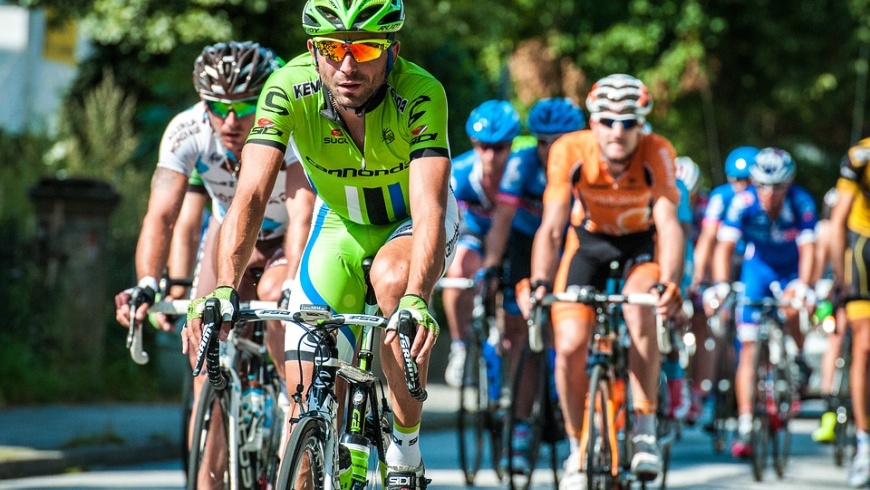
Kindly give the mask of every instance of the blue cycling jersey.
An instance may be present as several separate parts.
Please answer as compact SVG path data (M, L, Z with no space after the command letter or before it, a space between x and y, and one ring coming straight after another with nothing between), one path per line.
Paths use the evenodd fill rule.
M736 195L729 206L718 234L718 239L735 242L741 238L747 243L746 259L759 259L781 274L791 273L797 270L798 262L798 245L805 243L815 241L815 229L817 218L815 202L807 191L796 185L791 185L786 194L781 212L775 220L770 218L765 210L761 207L755 187L751 186Z
M540 200L546 183L546 176L540 169L536 155L533 160L528 154L534 153L534 149L513 151L508 159L500 182L497 196L492 199L484 194L482 165L473 150L464 153L453 160L451 179L452 186L461 211L466 228L475 234L484 235L488 232L491 224L491 213L497 203L509 205L517 207L517 213L512 223L513 227L528 235L533 235L539 225L542 207ZM536 196L531 190L537 190Z

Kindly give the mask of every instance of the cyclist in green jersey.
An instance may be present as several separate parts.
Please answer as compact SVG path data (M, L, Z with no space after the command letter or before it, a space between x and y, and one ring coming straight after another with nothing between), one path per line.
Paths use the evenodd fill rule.
M303 166L317 196L311 230L288 305L291 310L304 303L326 304L343 313L363 311L365 287L361 263L365 257L375 257L370 276L382 311L394 314L392 324L403 309L415 317L419 325L410 351L419 365L421 382L425 385L430 353L440 329L427 306L434 287L452 258L458 231L458 211L449 184L451 164L447 137L447 100L442 85L423 69L399 56L400 44L394 36L405 20L402 0L354 0L343 2L308 0L303 10L303 28L313 37L307 41L308 52L294 59L270 78L258 102L256 121L245 146L238 189L222 229L219 242L218 288L208 296L220 299L225 322L238 314L236 287L284 153L291 149ZM394 331L386 333L380 361L389 385L394 417L393 443L387 453L387 489L425 488L423 461L418 444L422 407L406 390L400 350ZM285 343L288 377L297 374L297 362L313 359L313 349L295 328L288 328ZM184 349L196 348L201 332L202 297L189 310ZM358 332L348 330L339 335L342 356L350 359ZM301 382L308 384L309 369Z

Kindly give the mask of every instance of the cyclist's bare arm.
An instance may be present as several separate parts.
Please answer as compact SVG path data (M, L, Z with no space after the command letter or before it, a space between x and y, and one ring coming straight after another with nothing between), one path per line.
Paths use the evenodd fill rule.
M848 216L855 198L853 194L840 192L838 200L831 212L830 224L831 242L831 249L832 259L831 263L835 278L839 285L845 284L844 268L845 266L845 254L847 243L846 225Z
M411 215L414 217L408 276L404 294L413 294L429 300L436 284L443 271L446 240L444 227L448 195L451 163L447 157L429 156L413 160L410 165L409 192ZM435 335L419 325L411 349L411 355L420 360L427 358L436 339ZM379 293L378 300L382 311L392 312L398 304L399 296L383 297ZM384 338L384 344L392 343L396 337L396 333L390 330Z
M815 254L816 245L815 240L811 242L803 243L798 245L799 258L798 271L798 278L804 285L813 285L814 283L813 277L816 259L816 252Z
M192 277L194 271L197 252L199 247L203 221L203 215L209 196L203 192L189 191L185 193L183 203L174 228L167 267L170 278L181 278ZM186 286L176 285L169 289L169 297L180 299L186 297Z
M708 265L710 262L716 242L716 236L719 226L719 221L713 222L709 221L703 223L695 245L694 260L694 268L691 287L697 289L701 284L708 272L712 278L712 270Z
M153 174L150 195L147 210L140 233L135 256L137 278L141 279L147 277L158 278L164 270L168 255L170 239L175 222L182 204L188 177L178 172L158 167ZM115 296L117 321L127 328L130 321L129 294L124 291ZM135 318L140 321L144 320L148 305L142 304L135 313Z
M243 274L250 259L278 173L284 164L284 154L277 149L263 144L245 144L242 154L242 160L236 191L221 228L218 245L217 284L238 288Z
M736 246L736 242L729 240L721 240L717 242L713 252L711 267L711 274L713 282L719 283L722 282L729 282L731 271L731 258L734 253Z
M444 227L449 186L451 162L445 157L425 157L411 161L409 191L411 215L417 217L414 221L409 275L405 293L419 295L424 298L429 298L443 270L443 263L446 238Z
M570 201L545 202L542 217L542 222L537 231L533 241L530 268L530 284L538 284L542 281L551 285L559 263L559 256L564 239L564 231L570 215ZM524 317L529 318L531 305L528 301L518 301ZM545 292L531 290L531 295L540 298Z
M485 238L485 248L484 267L492 267L501 266L505 252L513 218L517 210L517 206L502 203L498 203L494 208L491 217L491 227Z
M291 217L285 237L284 250L288 264L287 271L287 279L295 278L308 235L316 196L309 184L301 164L295 163L286 170L286 203L288 214Z
M660 269L660 283L672 283L677 288L669 287L663 292L659 304L660 312L663 307L667 318L673 318L682 308L679 291L685 260L685 237L682 226L677 216L677 203L663 197L659 197L654 204L652 212L657 234L657 259Z

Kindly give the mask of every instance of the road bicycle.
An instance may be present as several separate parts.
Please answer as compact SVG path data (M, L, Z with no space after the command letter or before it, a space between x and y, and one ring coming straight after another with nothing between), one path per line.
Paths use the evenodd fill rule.
M468 485L472 485L487 453L498 478L502 479L506 473L499 461L503 453L505 418L508 407L503 403L502 388L503 366L501 348L501 333L497 324L495 304L491 288L495 281L483 278L477 280L446 278L439 281L438 288L474 289L475 293L471 320L466 339L466 354L461 386L459 390L459 407L457 415L458 450L460 466ZM489 439L489 448L484 442Z
M303 305L298 312L268 312L291 322L286 328L302 328L315 347L313 359L314 373L304 401L301 384L292 398L305 407L299 416L291 419L292 431L284 452L276 489L355 490L382 487L386 474L385 456L392 432L391 412L381 380L372 372L376 331L386 329L390 319L377 315L377 302L368 279L369 260L364 265L367 287L366 314L333 314L327 306ZM399 313L397 331L402 354L407 389L413 398L421 402L427 398L427 392L420 384L417 363L409 354L417 324L408 312ZM359 352L353 364L340 359L335 333L342 325L355 325L362 328ZM340 378L348 383L348 393L342 432L337 427L339 407L336 381Z
M756 481L762 480L769 449L775 472L779 479L783 477L790 453L791 435L789 426L800 400L797 390L797 366L795 360L798 350L784 330L785 318L782 308L792 305L779 299L769 297L758 300L742 300L738 303L744 307L760 308L757 337L753 362L752 405L752 428L750 439L752 450L751 460L753 476ZM807 309L800 309L802 326L808 324Z
M626 325L622 318L621 305L630 304L655 307L658 303L658 296L654 294L606 294L588 286L571 286L563 293L548 294L536 303L546 308L557 302L569 302L586 304L593 308L594 320L586 368L590 378L586 415L582 425L579 455L583 458L582 466L587 478L587 489L600 489L627 488L637 479L630 470L633 447L630 440L633 421L633 408L628 380L628 353L630 339ZM643 488L648 482L640 481Z
M284 416L278 400L281 389L280 379L265 347L265 321L287 319L268 314L275 309L275 303L255 301L240 303L240 320L231 327L226 341L220 343L217 331L220 327L220 305L213 299L206 302L203 314L203 337L197 352L197 360L193 370L196 377L205 366L209 382L204 384L196 406L187 467L187 488L192 490L206 486L232 490L265 489L274 483L277 474ZM189 300L156 303L149 311L168 314L186 314Z
M512 403L507 421L506 436L507 465L506 474L510 490L526 490L531 486L532 478L543 445L549 445L549 461L555 489L559 484L559 466L564 457L560 457L557 445L566 439L562 414L555 385L554 364L555 353L552 347L551 333L548 316L543 308L535 308L528 321L529 331L529 342L523 349L515 371L512 386L512 393L518 393L531 387L534 391L530 414L526 418L518 415L519 405ZM525 423L530 431L525 455L527 462L525 468L515 468L513 454L515 430L518 423Z

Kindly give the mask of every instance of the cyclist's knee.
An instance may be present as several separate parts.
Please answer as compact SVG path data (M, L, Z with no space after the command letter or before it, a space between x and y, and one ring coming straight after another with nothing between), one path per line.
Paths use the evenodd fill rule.
M281 289L283 282L286 277L286 266L276 266L266 270L263 274L257 286L257 298L263 301L279 301L281 294Z

